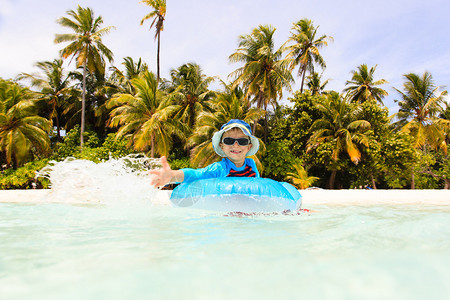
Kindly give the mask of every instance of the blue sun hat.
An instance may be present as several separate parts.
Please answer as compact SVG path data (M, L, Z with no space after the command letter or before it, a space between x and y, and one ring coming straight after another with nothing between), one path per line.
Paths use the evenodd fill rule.
M238 128L242 130L242 132L250 138L252 146L246 156L250 156L255 155L259 148L259 140L254 136L252 134L251 128L249 124L244 121L237 119L232 119L227 123L223 125L219 131L214 133L212 140L213 147L216 153L222 157L226 157L226 155L220 146L221 139L223 134L233 128Z

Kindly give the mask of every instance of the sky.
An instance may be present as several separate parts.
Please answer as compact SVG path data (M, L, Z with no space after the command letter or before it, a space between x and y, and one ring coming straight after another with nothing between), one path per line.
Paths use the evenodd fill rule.
M423 74L426 70L432 74L436 85L446 88L450 85L450 25L447 19L450 11L450 0L380 0L376 1L330 0L167 0L167 11L161 38L161 76L168 78L171 70L190 62L198 63L207 76L217 76L226 81L230 73L242 65L238 63L230 63L228 57L237 49L239 36L250 33L256 26L269 24L276 28L274 39L277 48L289 39L293 23L305 18L312 20L315 26L319 26L317 36L325 35L332 36L334 41L320 51L327 65L322 75L324 80L329 79L327 89L341 91L345 88L346 81L351 79L351 71L356 70L359 65L366 64L370 67L377 65L375 80L384 79L390 83L382 86L389 94L383 101L391 113L397 112L398 108L394 100L400 98L394 87L401 90L404 82L403 74L412 73ZM142 27L139 22L151 9L137 0L81 1L63 0L0 0L0 78L13 78L21 72L31 73L38 71L34 65L37 61L50 61L58 57L60 51L66 44L54 44L55 34L71 32L56 22L58 18L65 16L68 10L76 10L78 5L92 8L96 16L103 16L103 25L116 27L102 40L114 54L114 65L122 69L123 58L129 56L136 60L140 58L156 73L156 43L154 39L154 30L149 31L150 21L146 21ZM301 80L296 76L293 90L299 90ZM292 95L285 91L285 99Z

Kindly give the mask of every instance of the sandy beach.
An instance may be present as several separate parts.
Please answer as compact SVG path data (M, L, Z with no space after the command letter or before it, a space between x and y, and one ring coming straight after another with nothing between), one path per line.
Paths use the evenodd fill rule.
M388 204L392 204L435 205L450 205L450 190L326 190L319 189L315 190L301 190L303 206L310 204L345 205L365 205ZM0 190L0 202L7 203L40 203L53 202L51 196L52 190L49 189L45 190ZM155 202L156 205L165 205L170 204L169 197L171 191L159 191L158 201ZM64 203L74 203L78 202L68 199Z

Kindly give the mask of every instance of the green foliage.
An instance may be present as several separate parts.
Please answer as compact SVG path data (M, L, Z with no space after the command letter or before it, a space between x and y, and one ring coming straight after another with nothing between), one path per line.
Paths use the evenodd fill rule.
M327 143L331 145L332 152L330 158L328 158L328 168L332 173L327 187L334 188L334 184L335 176L340 168L338 166L340 162L348 157L356 166L361 160L361 149L367 147L371 138L369 135L371 126L369 122L365 120L359 119L361 108L359 104L354 104L350 103L338 93L332 93L327 95L325 101L316 105L321 112L321 117L313 122L310 129L311 135L307 143L307 152L313 151L322 144Z
M418 160L415 165L415 173L416 175L415 180L416 188L427 189L444 188L445 185L450 183L450 161L447 155L444 154L440 151L432 151L429 147L424 151L418 151Z
M383 176L383 171L388 167L383 164L382 149L382 144L374 139L370 139L368 146L361 149L362 154L361 157L361 161L357 165L353 164L349 164L346 169L351 175L352 180L351 181L350 188L353 188L366 185L371 186L374 188L377 186L372 186L372 178L375 182L375 184L380 181Z
M316 104L322 102L325 96L312 96L308 90L303 93L297 92L293 98L289 98L294 107L286 107L281 114L285 117L278 118L271 131L271 140L277 140L281 139L287 141L294 155L298 157L304 157L306 145L310 135L309 130L313 122L320 117L320 111L316 108Z
M334 145L333 141L326 141L321 143L314 149L304 154L304 161L314 169L330 171L333 170L342 170L347 169L351 162L347 155L342 154L339 160L336 161L332 159L332 155L334 150Z
M49 160L47 159L40 160L27 163L24 166L17 169L12 169L12 168L2 171L2 175L0 179L0 190L13 189L20 189L43 188L48 188L49 182L47 178L41 178L43 177L36 178L36 172L46 166Z
M71 129L67 134L63 142L56 145L56 149L52 157L52 159L59 161L63 160L68 157L72 157L90 160L96 162L100 162L104 160L108 160L110 158L117 158L122 157L134 152L127 147L127 142L125 138L116 138L114 133L109 133L103 143L95 132L89 131L84 132L84 138L85 142L81 152L80 150L79 143L80 129L78 125Z
M184 132L187 132L187 126L174 117L179 106L173 104L170 98L158 88L158 83L153 73L146 71L139 76L131 80L133 86L136 91L136 95L118 93L108 101L107 108L111 110L109 127L119 127L118 136L130 138L130 143L136 151L148 151L148 156L155 157L156 154L168 156L173 144L172 136L177 135L184 138Z
M271 178L275 180L284 181L286 174L295 170L293 166L301 163L300 159L296 158L291 151L289 145L287 141L282 140L280 141L275 141L267 145L266 151L261 161L264 166L264 177Z
M389 111L387 107L381 105L374 100L368 100L360 105L361 109L361 114L360 112L359 118L367 121L371 124L371 129L374 135L378 138L382 137L382 136L390 133L389 126L390 122L389 115Z
M29 90L10 80L4 80L0 78L0 163L10 166L18 167L31 160L47 155L50 147L50 141L48 135L51 125L50 121L37 115L37 102L31 99L32 92Z
M388 108L382 106L373 99L360 103L361 111L358 117L363 120L368 121L371 125L371 129L366 133L369 138L367 147L361 147L361 161L356 165L351 164L346 168L352 176L351 187L365 186L368 185L374 188L378 182L383 182L383 176L384 172L389 166L385 165L382 151L384 148L384 142L393 134L389 128ZM375 186L372 186L372 179L375 183Z
M106 160L110 158L118 158L122 157L135 152L131 149L127 147L127 140L124 138L116 138L115 133L111 133L107 135L107 136L101 147L97 148L97 158L101 160Z
M393 133L390 135L386 136L383 141L382 156L384 159L383 163L385 167L383 179L390 188L404 188L411 182L412 170L414 162L417 160L417 153L412 144L413 140L409 135L402 133Z
M215 79L214 77L206 76L199 65L194 63L187 63L189 64L184 64L177 69L172 69L170 72L172 83L167 90L171 92L170 96L178 106L176 114L176 118L178 118L190 128L194 128L197 119L200 114L205 111L210 111L211 105L211 99L215 96L215 92L209 90L209 86Z
M38 62L34 65L38 68L40 72L32 74L22 73L18 76L18 80L28 80L33 87L37 88L37 92L33 93L33 97L39 104L40 115L45 117L52 121L56 129L56 140L60 140L59 130L64 127L66 121L63 115L64 110L68 107L70 102L73 102L76 94L75 89L71 85L72 73L67 74L63 66L63 60L58 58L51 61L44 61Z
M294 167L296 171L287 173L286 180L291 180L292 184L298 188L299 189L306 189L313 185L319 178L317 177L312 176L308 176L308 172L307 171L302 165L297 164L292 167Z
M437 153L436 164L433 166L437 167L437 171L439 175L440 175L444 178L448 178L446 179L450 180L450 161L449 156L445 155L441 152L439 152Z
M190 160L189 157L185 157L178 159L170 160L170 167L174 170L176 170L184 168L191 168Z
M442 189L442 185L440 183L439 179L433 177L426 174L419 173L415 175L415 189Z
M289 99L293 103L292 107L285 107L282 112L279 112L280 117L273 121L270 137L271 141L281 141L286 144L286 147L291 155L299 161L303 161L308 167L309 173L322 179L316 184L324 187L325 178L329 176L329 170L333 168L344 169L347 165L349 160L344 159L337 162L331 161L332 148L330 142L324 142L310 152L306 153L306 144L311 135L310 128L314 121L321 117L321 112L317 108L317 104L325 102L325 95L311 95L308 90L303 93L297 92L294 97ZM273 166L269 166L269 172L263 175L272 177L278 180L284 179L286 172L293 172L293 168L286 170L279 169L276 175L272 175L272 170ZM273 160L277 162L277 156L286 153L282 149L273 151Z
M51 158L58 161L64 160L67 157L72 157L81 158L82 154L80 150L79 142L80 138L80 126L76 125L73 129L68 132L64 139L62 143L57 143L53 154ZM83 135L84 139L84 146L83 150L86 154L90 152L91 148L96 147L100 144L100 140L96 133L92 131L85 131Z
M322 75L321 75L316 72L311 73L307 78L307 86L309 90L312 95L317 95L321 94L325 92L325 86L328 84L329 80L324 80L326 81L322 82Z
M443 109L439 117L446 120L450 120L450 104L449 102L445 102L445 107L443 107Z

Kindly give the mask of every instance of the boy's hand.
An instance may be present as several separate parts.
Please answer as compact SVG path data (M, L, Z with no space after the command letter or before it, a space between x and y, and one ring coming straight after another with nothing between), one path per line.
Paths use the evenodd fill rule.
M162 167L161 169L151 170L148 172L152 175L150 184L154 187L162 187L169 183L173 177L172 170L169 165L165 156L161 156L161 163Z

